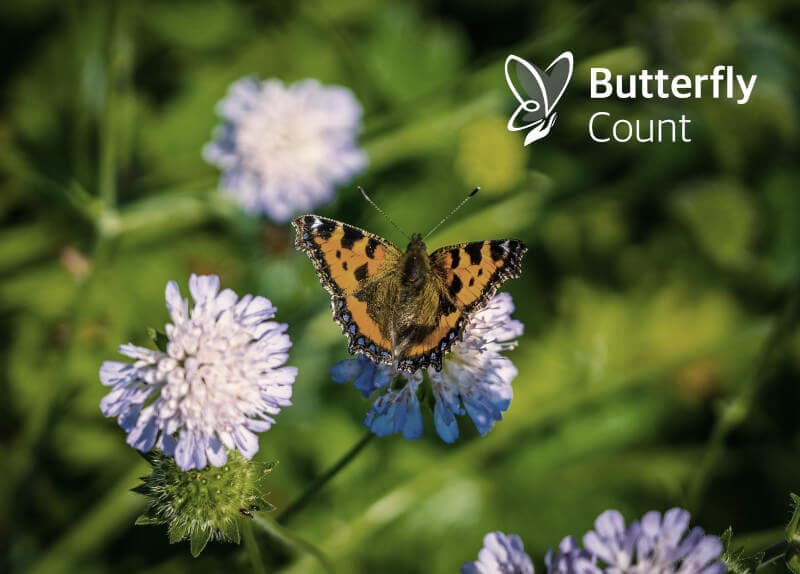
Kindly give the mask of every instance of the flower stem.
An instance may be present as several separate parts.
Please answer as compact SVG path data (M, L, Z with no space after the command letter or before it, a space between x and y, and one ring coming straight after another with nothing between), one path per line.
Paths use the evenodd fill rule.
M313 497L319 491L333 478L351 462L355 459L360 452L368 445L375 435L371 431L367 431L363 437L328 470L317 478L305 491L300 497L286 507L278 516L277 522L282 525L287 524L290 519L304 508Z
M268 536L282 544L286 548L297 554L307 554L313 557L321 566L325 572L332 573L334 569L331 563L325 555L315 546L291 534L280 526L277 522L269 518L262 513L256 513L254 516L254 521ZM246 542L249 546L251 541L246 539ZM255 541L253 537L253 545L255 545ZM258 554L260 561L260 551Z
M760 564L756 568L756 570L760 570L764 567L774 563L786 557L786 553L788 549L788 543L785 541L781 541L771 546L764 550L764 556Z
M252 568L255 574L267 574L263 561L260 549L256 541L252 525L249 520L244 520L242 526L242 534L244 541L245 549Z

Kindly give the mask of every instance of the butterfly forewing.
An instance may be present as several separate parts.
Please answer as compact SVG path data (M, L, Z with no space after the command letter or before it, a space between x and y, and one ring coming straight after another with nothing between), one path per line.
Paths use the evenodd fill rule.
M512 239L466 243L437 249L431 256L434 268L444 279L446 291L455 305L464 313L470 313L482 308L505 280L519 276L521 272L521 261L527 249L523 242Z
M296 233L295 246L310 257L322 284L332 297L331 304L334 318L347 336L351 353L362 352L377 362L391 362L392 344L368 311L368 303L357 296L368 284L383 277L392 270L401 253L394 245L382 238L350 225L334 220L314 215L306 215L297 218L292 222Z

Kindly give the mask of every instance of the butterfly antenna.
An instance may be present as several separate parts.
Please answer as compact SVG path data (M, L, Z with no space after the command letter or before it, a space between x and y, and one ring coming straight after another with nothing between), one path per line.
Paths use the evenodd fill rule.
M390 224L408 239L410 240L410 236L393 220L388 216L385 211L380 208L367 194L363 187L358 186L357 190L358 189L366 200L369 203L382 215L385 217Z
M480 191L480 187L475 187L462 201L424 236L423 240L428 238L432 234L462 207L474 196Z

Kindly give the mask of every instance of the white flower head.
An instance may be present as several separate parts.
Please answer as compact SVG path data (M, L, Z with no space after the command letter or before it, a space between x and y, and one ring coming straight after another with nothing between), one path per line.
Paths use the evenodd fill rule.
M249 213L262 214L277 222L287 222L295 213L309 210L332 199L335 187L347 182L364 170L367 164L366 154L357 146L357 136L361 123L361 107L351 90L338 86L323 86L315 80L304 80L288 86L276 79L260 81L250 76L231 84L227 96L217 105L217 111L224 123L215 130L215 139L204 147L204 158L223 171L221 187L235 198Z
M127 443L144 453L157 446L169 456L174 456L179 467L184 470L204 468L208 464L219 466L226 464L227 450L238 450L249 460L258 450L257 432L268 431L281 407L289 406L297 368L285 366L291 342L286 332L287 326L271 320L276 310L268 299L258 296L246 295L240 299L231 289L219 291L220 281L216 275L202 276L192 275L188 284L195 305L189 310L188 300L182 299L177 284L171 280L166 286L166 304L173 323L166 324L166 352L151 350L129 344L119 346L120 353L135 360L133 364L114 361L105 361L100 370L101 383L112 388L100 403L103 415L116 417L121 427L128 432Z

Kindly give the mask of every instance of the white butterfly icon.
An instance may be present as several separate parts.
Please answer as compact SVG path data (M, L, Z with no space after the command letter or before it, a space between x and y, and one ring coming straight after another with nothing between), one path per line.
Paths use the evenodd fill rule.
M533 64L513 54L508 56L505 63L505 76L509 87L520 104L508 121L507 128L510 131L532 130L525 136L524 145L526 146L548 135L555 122L557 115L553 110L565 91L573 72L573 54L569 51L565 51L553 60L543 72Z

